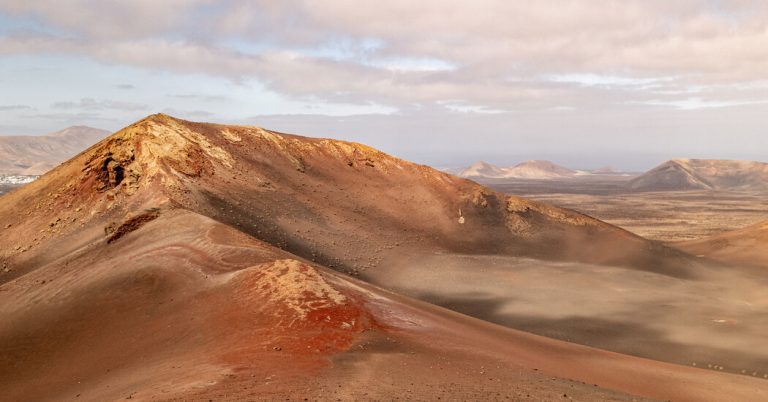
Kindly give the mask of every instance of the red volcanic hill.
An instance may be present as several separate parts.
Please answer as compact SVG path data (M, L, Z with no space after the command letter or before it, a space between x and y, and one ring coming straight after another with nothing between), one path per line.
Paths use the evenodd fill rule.
M188 122L156 114L118 132L29 186L6 196L0 208L0 220L18 228L0 235L0 241L13 246L3 255L17 275L68 249L64 245L52 252L49 243L75 231L87 231L91 241L120 236L145 209L183 208L207 216L300 256L350 274L363 274L387 257L443 251L472 254L498 254L626 266L681 277L693 276L694 268L687 256L582 214L516 197L499 194L475 183L393 157L361 144L283 134L252 127L228 126Z
M494 193L476 184L389 156L363 145L323 139L309 139L255 128L194 123L156 114L123 129L25 187L0 198L0 349L0 386L5 400L151 400L308 398L344 400L455 397L474 400L491 396L559 401L564 395L581 399L628 400L640 395L656 399L699 400L767 398L768 384L758 380L645 360L552 340L503 328L397 295L343 274L385 269L378 262L385 256L448 251L505 253L638 266L652 261L657 271L677 277L692 274L670 263L685 263L688 257L577 213Z

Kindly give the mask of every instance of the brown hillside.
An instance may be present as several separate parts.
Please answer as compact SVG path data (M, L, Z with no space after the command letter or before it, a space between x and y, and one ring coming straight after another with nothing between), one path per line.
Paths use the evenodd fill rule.
M128 399L150 400L307 398L312 399L433 399L437 396L477 400L494 393L498 398L558 400L565 395L584 400L626 400L638 395L657 399L708 400L765 398L768 384L757 379L682 367L588 348L499 327L376 288L394 273L388 261L408 261L446 253L485 254L620 265L640 275L680 282L697 275L690 257L575 212L496 193L474 183L398 159L360 144L287 135L256 128L188 122L156 114L123 129L25 187L0 198L0 309L3 320L0 324L0 388L9 400L103 400ZM423 267L412 264L396 276L417 278ZM374 281L373 285L349 277L345 273Z

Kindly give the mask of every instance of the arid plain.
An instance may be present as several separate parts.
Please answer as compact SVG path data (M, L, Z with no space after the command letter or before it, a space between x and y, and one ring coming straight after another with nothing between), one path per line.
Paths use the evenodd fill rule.
M765 263L758 258L744 258L699 268L688 277L670 278L657 273L639 272L622 268L572 263L545 263L540 260L472 255L437 255L419 262L425 267L426 283L440 282L451 288L452 297L437 295L404 280L396 285L439 304L501 324L556 338L612 350L699 367L767 378L768 354L763 353L766 302L761 294L766 291ZM732 233L765 220L768 215L768 193L763 190L753 191L690 190L686 191L628 192L622 187L632 177L612 177L553 180L478 179L492 189L579 211L647 238L692 252L704 261L706 252L697 253L693 246L705 243L712 236ZM749 250L765 247L758 242L748 245ZM477 275L465 267L473 267L487 274Z
M503 179L479 180L484 184L496 190L579 211L653 240L668 241L694 240L749 226L768 218L768 190L703 190L640 192L627 192L620 186L631 178L624 177L577 180L515 180Z

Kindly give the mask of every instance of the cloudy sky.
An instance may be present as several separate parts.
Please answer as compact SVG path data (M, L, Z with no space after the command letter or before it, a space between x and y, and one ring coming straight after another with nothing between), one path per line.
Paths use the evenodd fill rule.
M609 165L637 171L674 156L768 160L768 2L760 0L545 0L537 1L491 0L391 0L385 1L345 0L125 0L0 0L0 134L39 134L78 124L116 130L150 113L161 112L193 120L252 124L278 130L361 141L402 157L439 166L457 166L481 159L507 165L527 159L549 159L573 167L588 168Z

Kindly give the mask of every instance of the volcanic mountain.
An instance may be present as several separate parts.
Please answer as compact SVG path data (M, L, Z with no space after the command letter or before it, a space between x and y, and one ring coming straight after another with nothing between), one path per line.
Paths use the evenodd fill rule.
M282 134L256 128L194 123L178 120L165 115L154 115L113 135L22 190L6 195L0 218L10 223L41 224L47 231L24 233L18 230L0 235L0 241L12 241L27 251L14 263L21 268L53 233L65 233L87 223L96 216L108 217L116 228L139 208L184 208L212 218L293 253L355 275L376 266L384 257L419 250L440 250L458 253L490 253L624 266L676 276L692 276L690 260L682 254L585 215L516 197L496 193L478 184L396 158L360 144Z
M107 131L85 126L73 126L57 132L42 136L0 136L0 175L41 175L52 168L109 135Z
M488 178L494 178L503 177L505 173L505 170L499 167L483 161L479 161L466 168L458 172L456 176L467 178L481 177Z
M623 266L635 273L681 279L697 276L697 265L689 257L578 213L492 192L477 184L397 159L360 144L282 134L258 128L195 123L155 114L112 135L28 185L0 198L0 348L0 387L8 400L111 400L268 399L278 397L322 399L434 399L438 396L478 399L490 395L547 400L570 396L582 399L627 400L632 394L661 399L689 400L758 399L768 398L768 384L756 379L650 361L566 343L499 327L395 294L349 276L345 272L380 284L392 272L387 262L443 253L484 253ZM417 273L418 267L393 264L405 276Z
M627 188L636 191L673 191L696 190L768 190L768 164L762 162L748 161L689 159L675 159L666 162L640 176L633 179L627 183Z
M507 178L530 179L545 179L564 178L571 177L578 174L579 172L561 166L549 161L541 160L531 160L523 162L512 167L502 168L480 161L459 172L458 176L466 178Z
M516 165L508 169L507 174L511 177L534 179L543 179L569 177L578 173L578 172L545 160L529 160Z

